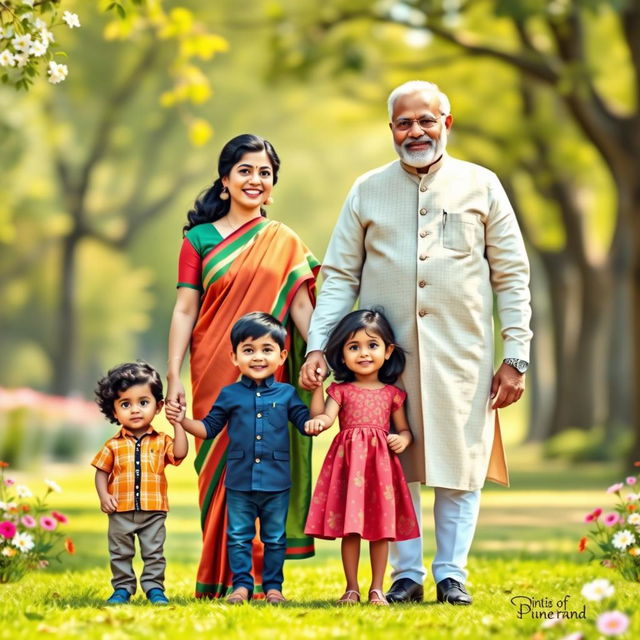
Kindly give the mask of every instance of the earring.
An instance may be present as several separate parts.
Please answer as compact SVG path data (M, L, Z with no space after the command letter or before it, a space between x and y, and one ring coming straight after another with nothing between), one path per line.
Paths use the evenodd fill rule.
M228 200L229 198L229 194L227 188L228 187L223 187L223 188L219 196L220 199L223 200Z
M270 195L264 203L265 205L269 205L273 204L274 200Z

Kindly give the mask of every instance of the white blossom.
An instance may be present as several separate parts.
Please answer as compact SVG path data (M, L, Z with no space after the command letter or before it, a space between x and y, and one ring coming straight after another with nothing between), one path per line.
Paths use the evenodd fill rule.
M47 23L40 18L38 16L34 22L33 24L36 29L42 29L46 27Z
M0 67L11 67L15 66L15 58L13 54L6 49L0 52ZM4 503L0 503L0 509L4 510L6 505Z
M31 44L32 40L31 34L25 34L21 35L18 35L13 38L11 42L15 50L25 52L27 52Z
M635 542L635 537L631 531L624 529L615 534L611 540L611 544L618 549L623 550Z
M20 18L21 21L26 21L28 22L32 20L33 18L33 13L31 12L26 12L21 15Z
M31 550L35 544L32 536L26 533L17 533L13 538L11 542L17 548L24 553Z
M35 6L34 5L34 0L22 0L22 4L31 7Z
M29 50L30 54L36 57L40 57L46 53L48 46L48 41L44 41L36 40L32 44Z
M7 509L7 504L4 502L0 501L0 511L6 511ZM4 52L0 53L0 59L2 55L2 54L6 52L2 51ZM0 65L2 64L0 61ZM2 66L4 66L3 64Z
M613 596L615 589L607 579L597 579L584 585L581 591L582 595L589 600L596 601L600 601L605 598Z
M629 524L634 525L640 525L640 513L632 513L632 514L628 516L627 521Z
M69 28L79 27L81 26L78 15L68 11L63 12L63 21L67 24Z
M25 485L16 485L15 489L16 493L16 495L20 498L29 498L33 496L33 495L30 489Z
M55 38L53 33L45 27L40 28L40 36L43 42L47 43L51 43L55 41Z
M61 487L54 481L49 479L45 479L44 481L47 486L53 491L57 493L61 493L62 491ZM61 72L65 75L62 79L67 76L68 70L66 65L58 65L52 61L49 64L49 72L51 72L53 68L62 68Z
M28 52L24 52L26 53L14 54L14 59L18 68L22 68L26 66L28 64L29 60L29 56Z

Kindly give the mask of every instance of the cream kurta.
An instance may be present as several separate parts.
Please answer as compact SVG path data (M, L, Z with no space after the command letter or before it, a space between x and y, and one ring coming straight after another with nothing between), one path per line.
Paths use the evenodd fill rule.
M509 483L496 412L490 409L490 390L494 362L493 296L495 292L505 356L529 361L530 321L529 268L523 240L512 208L496 175L480 166L445 156L424 177L407 173L398 160L361 176L351 189L329 243L322 269L324 282L309 330L308 351L324 348L331 329L350 310L358 297L361 309L381 305L393 328L399 344L407 350L407 366L398 383L408 392L407 411L415 442L401 455L407 481L420 481L432 486L468 490L481 488L486 478L505 484Z

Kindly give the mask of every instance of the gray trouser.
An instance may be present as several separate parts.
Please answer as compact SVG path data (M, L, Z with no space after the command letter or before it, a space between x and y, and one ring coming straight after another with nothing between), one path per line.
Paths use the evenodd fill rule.
M137 534L144 566L140 581L141 588L146 593L153 588L164 589L164 575L166 563L163 553L163 547L166 535L165 525L166 511L126 511L109 514L108 538L112 576L112 585L114 589L123 588L132 595L136 592L137 581L132 565L133 558L135 554L135 535Z

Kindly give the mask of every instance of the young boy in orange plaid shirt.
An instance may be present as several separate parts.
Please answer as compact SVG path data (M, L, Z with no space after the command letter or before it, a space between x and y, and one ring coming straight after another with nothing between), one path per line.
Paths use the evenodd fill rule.
M174 438L153 428L151 422L163 407L163 386L158 372L145 362L120 364L97 383L96 400L103 414L112 422L121 425L120 431L106 443L91 463L96 469L95 482L102 511L109 515L108 535L113 592L107 604L125 604L136 591L137 581L132 565L135 548L134 537L138 536L144 567L140 580L141 587L152 604L168 604L164 591L164 574L166 563L163 553L166 514L168 510L166 478L164 472L166 464L178 465L187 454L188 444L185 432L179 424L174 425Z

